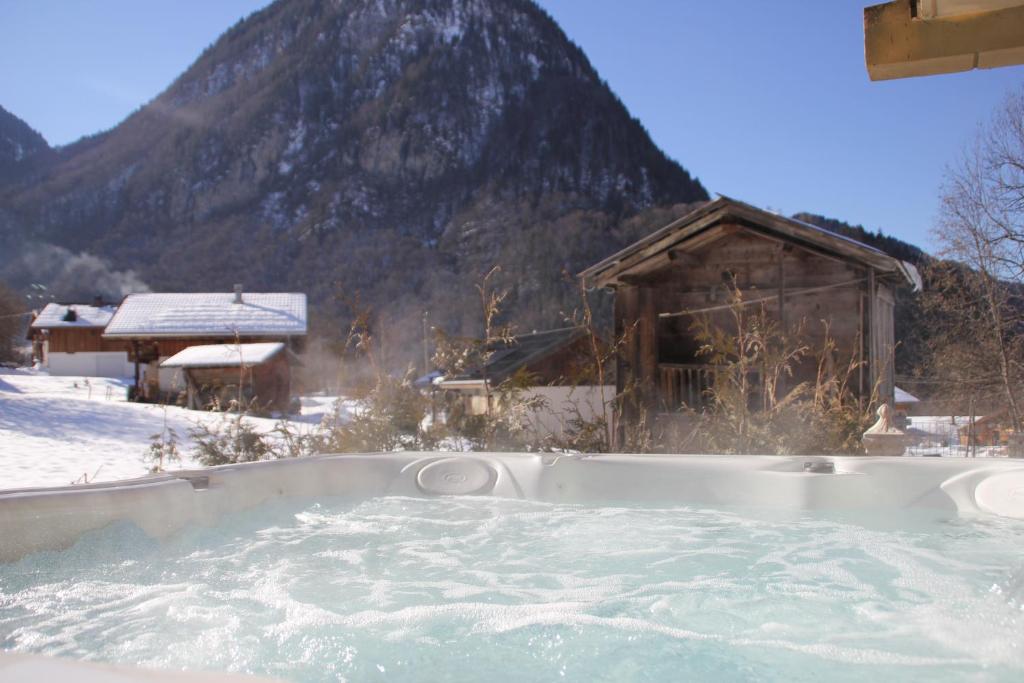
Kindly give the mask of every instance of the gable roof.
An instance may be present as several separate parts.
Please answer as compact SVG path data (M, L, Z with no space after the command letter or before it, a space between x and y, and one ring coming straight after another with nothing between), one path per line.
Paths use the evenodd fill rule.
M99 306L80 304L68 304L48 303L36 317L31 324L31 329L70 328L102 328L107 325L117 310L117 306L110 305L104 306ZM67 320L69 311L74 311L74 320Z
M516 335L510 343L496 344L486 366L488 377L491 383L497 383L515 374L519 370L543 359L581 338L585 335L585 329L581 327L566 327L552 330ZM478 371L457 377L448 378L444 381L476 381L482 378Z
M196 345L189 347L160 362L160 367L205 368L223 368L259 365L268 361L285 349L285 344L281 342L269 342L265 343Z
M897 386L898 387L894 387L894 404L903 404L920 403L920 399Z
M107 326L104 336L114 338L139 337L222 337L234 335L284 337L305 335L307 331L307 310L306 295L301 293L243 293L241 303L234 303L234 293L146 293L128 295Z
M710 237L710 231L724 224L733 224L822 253L870 267L882 275L890 274L917 287L918 278L915 267L903 262L874 247L814 225L780 215L725 196L720 196L716 200L709 202L640 240L581 272L579 276L596 286L606 286L615 283L619 277L637 265L653 259L667 259L672 249L681 249L700 236Z

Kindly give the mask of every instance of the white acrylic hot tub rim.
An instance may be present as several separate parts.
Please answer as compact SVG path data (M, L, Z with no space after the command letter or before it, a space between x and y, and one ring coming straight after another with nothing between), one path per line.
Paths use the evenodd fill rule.
M1024 520L1024 461L987 459L796 456L650 455L556 455L550 454L406 452L323 456L230 465L114 482L64 487L0 491L0 562L11 562L33 552L68 548L84 533L124 520L135 524L153 537L164 538L191 524L213 525L225 514L241 511L279 497L315 497L342 496L367 499L380 496L487 495L571 503L646 502L715 505L744 505L805 510L891 510L929 508L956 514L995 514ZM835 474L804 472L805 462L834 462Z

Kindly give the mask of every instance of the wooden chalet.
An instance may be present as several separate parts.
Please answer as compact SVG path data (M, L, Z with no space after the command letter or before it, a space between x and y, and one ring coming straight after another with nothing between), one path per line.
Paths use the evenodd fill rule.
M693 328L697 316L708 316L715 326L732 328L730 304L733 287L743 292L744 305L762 306L786 330L805 320L805 335L813 350L823 348L825 333L820 321L830 322L830 334L837 344L835 359L844 364L852 359L860 363L852 388L867 399L877 382L881 399L892 404L894 388L894 290L901 285L921 286L915 268L859 241L722 196L580 273L587 285L614 289L614 324L617 337L631 330L617 363L617 389L636 386L640 405L657 414L678 413L682 405L698 411L704 408L714 370L700 354ZM794 381L813 379L817 364L805 361L796 370Z
M52 375L75 376L125 377L131 374L131 366L128 361L125 342L103 339L103 331L117 310L117 306L104 304L99 300L92 304L71 304L49 303L36 315L29 326L28 337L32 343L33 363L46 370Z
M134 364L135 396L140 400L170 400L186 389L181 372L176 368L161 368L160 363L190 347L202 345L232 345L281 341L290 352L298 353L303 350L307 333L307 306L305 293L243 293L239 285L233 293L149 293L128 295L105 329L104 339L128 344L129 359Z

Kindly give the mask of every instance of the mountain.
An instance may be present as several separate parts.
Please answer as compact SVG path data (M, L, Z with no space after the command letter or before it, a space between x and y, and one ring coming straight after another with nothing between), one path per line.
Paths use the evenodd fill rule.
M503 283L512 288L506 313L523 326L560 325L560 312L572 306L572 288L560 279L619 249L665 216L652 209L708 199L699 181L662 153L554 21L530 0L280 0L233 26L163 93L111 130L62 148L37 183L0 192L1 275L16 281L46 281L47 273L32 272L23 255L45 245L101 257L114 269L135 272L155 290L226 290L236 281L253 290L304 290L310 295L314 316L337 333L344 320L344 302L357 296L407 333L428 308L434 321L454 329L475 327L475 277L501 264Z
M839 220L810 213L797 213L792 218L814 225L874 247L896 258L917 265L925 263L929 257L923 250L916 246L886 234L879 230L873 232L860 225L855 225Z
M50 151L50 147L42 136L23 121L0 106L0 187L25 179L41 157L47 156Z

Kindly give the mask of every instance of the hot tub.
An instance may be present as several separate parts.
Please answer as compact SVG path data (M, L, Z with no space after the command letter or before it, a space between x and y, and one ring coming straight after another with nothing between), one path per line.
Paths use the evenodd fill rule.
M333 456L228 466L105 485L3 492L0 497L0 650L173 670L249 673L291 680L663 680L866 679L1019 680L1024 671L1024 463L994 460L722 456L567 456L406 454Z

